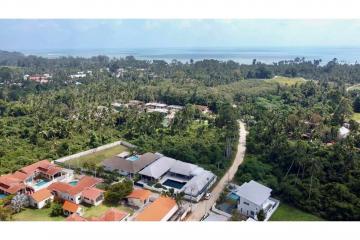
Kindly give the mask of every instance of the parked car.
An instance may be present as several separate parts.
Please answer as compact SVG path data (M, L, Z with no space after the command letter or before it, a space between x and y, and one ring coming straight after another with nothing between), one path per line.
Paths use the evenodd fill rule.
M208 200L211 198L211 193L209 192L205 194L205 199Z

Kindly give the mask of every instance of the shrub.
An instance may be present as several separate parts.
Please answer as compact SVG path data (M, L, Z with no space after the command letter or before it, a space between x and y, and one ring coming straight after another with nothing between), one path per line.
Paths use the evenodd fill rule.
M11 216L12 212L10 208L6 207L0 207L0 221L6 221L11 220Z
M61 216L63 214L63 210L61 204L57 202L56 202L52 205L52 209L50 215L52 217Z
M121 200L131 193L133 188L133 182L130 180L125 179L124 181L110 185L106 193L105 194L105 201L109 203L116 204Z

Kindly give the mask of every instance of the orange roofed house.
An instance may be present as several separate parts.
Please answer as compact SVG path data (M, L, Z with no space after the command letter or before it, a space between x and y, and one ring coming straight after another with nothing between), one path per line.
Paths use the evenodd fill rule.
M107 210L102 216L98 217L94 217L89 220L93 221L122 221L126 220L129 215L129 213L121 211L115 208L111 208Z
M178 205L176 203L174 199L167 197L159 197L159 198L149 205L140 213L136 216L134 220L137 221L167 221L175 214L178 209Z
M43 208L46 204L52 201L53 201L54 197L48 189L44 188L30 195L29 199L30 201L30 205L34 207L39 209Z
M22 168L14 173L0 176L0 193L7 194L27 193L30 194L47 187L49 185L54 182L63 181L71 179L73 175L73 171L62 168L52 163L47 160L43 160Z
M63 200L72 202L76 204L83 202L96 206L100 204L104 199L104 191L96 188L96 185L102 182L102 179L89 176L84 176L75 184L77 185L72 185L68 183L62 182L56 182L50 185L48 188L53 194L57 198Z
M79 215L75 213L74 213L70 215L64 220L69 221L87 221L86 218L82 217Z
M151 195L151 193L149 190L141 189L134 189L131 194L127 196L127 200L128 204L132 206L139 207L139 208L143 206L149 202L149 199Z
M69 216L73 214L76 214L80 216L83 214L83 210L81 206L75 203L69 201L65 201L62 207L63 211L65 216Z
M87 219L83 217L76 213L74 213L70 215L66 218L66 221L122 221L126 220L129 215L129 213L121 211L115 208L109 208L102 216L98 217L92 217Z

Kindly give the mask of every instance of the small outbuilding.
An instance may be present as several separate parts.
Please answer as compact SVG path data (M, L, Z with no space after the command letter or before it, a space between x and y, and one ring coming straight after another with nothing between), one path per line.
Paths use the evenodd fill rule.
M134 189L131 194L127 196L128 205L133 206L140 208L144 206L144 205L148 203L151 195L151 191L143 189Z
M30 206L40 209L44 207L47 203L49 203L53 201L54 197L51 193L51 191L45 188L35 192L29 196L30 204Z

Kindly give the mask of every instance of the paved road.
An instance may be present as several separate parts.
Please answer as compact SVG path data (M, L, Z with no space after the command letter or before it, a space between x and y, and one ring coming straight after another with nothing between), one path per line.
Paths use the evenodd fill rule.
M213 189L211 193L211 198L208 200L204 200L193 206L193 210L190 216L188 216L187 221L198 221L208 212L219 197L221 193L224 189L228 183L228 182L232 180L238 168L243 161L245 155L246 145L246 137L247 133L245 129L245 124L239 120L239 143L237 148L237 152L236 156L232 165L227 172L221 179Z

